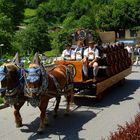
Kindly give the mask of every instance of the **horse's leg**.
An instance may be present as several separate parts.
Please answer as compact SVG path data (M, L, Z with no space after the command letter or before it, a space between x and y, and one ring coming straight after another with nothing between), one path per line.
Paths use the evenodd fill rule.
M57 100L54 110L54 117L57 117L58 113L59 103L60 105L61 96L60 96L56 98L56 102Z
M25 101L23 102L19 102L21 103L14 104L14 115L15 119L16 127L21 127L22 125L22 119L20 113L20 108L24 105Z
M38 133L44 132L42 131L44 130L46 123L47 125L48 119L46 113L46 109L48 105L49 99L50 98L46 96L46 97L43 96L40 100L40 104L39 108L41 112L40 117L40 122L38 130L37 129Z
M66 96L67 103L65 115L68 115L70 111L70 106L72 95L71 93L70 94ZM71 92L73 91L69 91Z

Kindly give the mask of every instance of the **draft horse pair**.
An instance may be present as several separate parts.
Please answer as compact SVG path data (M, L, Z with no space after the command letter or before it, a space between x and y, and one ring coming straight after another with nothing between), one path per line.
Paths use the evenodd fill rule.
M58 111L61 95L63 95L66 97L67 103L66 109L66 113L69 113L70 109L70 104L71 98L73 94L72 77L72 76L71 72L69 68L63 65L58 65L53 67L49 70L46 70L44 66L40 63L40 60L38 54L36 53L33 60L33 63L30 64L28 69L26 70L19 68L20 67L16 63L12 63L4 64L0 67L0 90L1 94L10 105L11 103L14 107L14 113L16 125L18 127L22 126L22 119L20 113L20 109L26 101L30 102L32 106L38 106L41 112L40 117L40 122L38 130L38 132L42 132L44 129L47 122L47 118L46 111L49 101L51 98L55 97L57 102L56 103L54 110L54 115L56 116Z

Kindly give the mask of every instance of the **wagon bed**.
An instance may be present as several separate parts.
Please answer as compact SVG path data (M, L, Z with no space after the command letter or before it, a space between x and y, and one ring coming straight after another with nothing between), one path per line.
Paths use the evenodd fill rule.
M106 76L100 77L97 78L97 81L94 81L91 77L88 79L85 78L82 71L82 67L83 63L80 61L68 61L62 60L60 61L56 61L55 64L62 64L68 66L73 69L74 73L73 74L73 80L75 92L74 96L77 97L94 98L99 100L102 99L103 95L104 95L104 91L105 91L109 88L118 83L120 84L124 83L125 77L129 75L131 73L132 67L130 66L118 73L109 77ZM86 89L90 89L90 92L84 92L82 91L86 91Z

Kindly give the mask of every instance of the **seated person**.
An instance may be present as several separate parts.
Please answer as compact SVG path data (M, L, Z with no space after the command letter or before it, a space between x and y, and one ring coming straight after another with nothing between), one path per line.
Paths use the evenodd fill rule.
M83 43L82 41L78 41L77 46L77 48L75 50L75 60L80 61L78 60L82 60L84 55L82 54L84 54L84 50Z
M83 61L84 55L84 49L85 49L83 45L83 42L82 41L78 41L77 46L77 48L75 50L75 60L77 61L81 61L83 64L82 71L84 75L83 76L84 79L87 79L87 75L85 74L84 70L87 69L87 62L85 61Z
M83 70L85 75L88 76L88 69L89 67L93 68L93 74L94 78L93 76L93 81L96 81L96 79L98 72L98 59L100 58L99 55L99 51L95 46L95 42L94 41L89 41L88 46L88 47L86 50L85 48L83 62L84 62L86 66L85 66Z
M75 59L75 51L71 49L71 47L68 43L62 53L61 58L62 56L63 60L71 60Z

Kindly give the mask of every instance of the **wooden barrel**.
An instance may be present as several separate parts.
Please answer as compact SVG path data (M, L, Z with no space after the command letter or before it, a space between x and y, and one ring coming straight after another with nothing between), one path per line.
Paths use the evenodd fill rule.
M122 70L125 70L126 66L125 67L125 62L123 60L121 63Z
M113 55L114 61L117 62L118 62L118 57L117 52L114 52Z
M118 65L119 72L121 72L123 69L122 62L119 62Z
M112 61L111 63L110 53L109 52L105 58L105 60L108 66L111 65Z
M119 50L117 51L118 59L118 60L122 61L122 56L121 58L122 54L121 56L121 50Z
M116 73L115 67L113 63L110 67L111 73L113 75L117 74Z
M111 75L111 73L109 67L111 66L101 66L99 69L98 73L98 77L110 77Z
M110 55L110 59L111 63L112 64L116 62L116 59L114 58L114 54L113 51Z
M120 54L122 59L125 58L124 51L125 50L121 49Z
M125 48L124 50L124 54L125 58L128 57L128 52Z
M127 61L128 65L129 66L133 65L132 64L131 58L128 57Z
M98 61L99 66L107 66L107 64L106 57L102 57L104 58L100 58Z
M110 67L109 65L106 71L108 76L111 77L113 74L111 69L111 65Z

